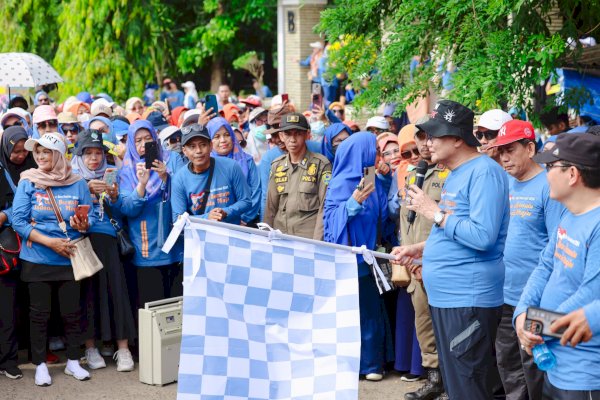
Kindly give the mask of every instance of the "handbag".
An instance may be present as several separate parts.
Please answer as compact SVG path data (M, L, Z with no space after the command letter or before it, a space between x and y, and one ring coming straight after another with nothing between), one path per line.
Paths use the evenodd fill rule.
M21 249L21 239L11 226L7 226L0 229L0 275L6 274L17 267L19 260L19 256Z
M82 237L71 242L75 247L74 253L70 258L75 280L78 281L92 276L103 268L103 265L95 253L88 237ZM59 227L65 235L67 239L70 239L67 232L66 225L52 192L51 188L47 187L46 191L47 193L54 212L57 218Z
M109 205L105 203L104 207L105 211L109 218L109 220L114 229L115 229L117 242L119 252L122 256L127 257L132 256L135 252L135 248L133 244L130 239L129 235L126 230L119 226L118 222L114 219Z

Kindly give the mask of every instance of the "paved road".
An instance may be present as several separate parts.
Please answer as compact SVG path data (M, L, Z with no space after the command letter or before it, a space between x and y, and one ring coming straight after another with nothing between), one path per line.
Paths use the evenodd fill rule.
M128 373L120 373L116 371L116 366L107 360L108 368L100 370L93 371L91 381L79 382L63 373L64 363L49 367L53 382L52 386L44 388L37 387L34 383L35 367L31 364L20 365L25 375L22 379L14 381L0 375L0 400L131 400L135 399L152 400L166 400L175 399L177 389L176 384L167 385L163 387L150 386L139 382L137 366L135 371ZM359 399L364 400L378 400L382 399L397 400L403 399L403 394L407 391L412 391L422 383L404 383L397 374L390 374L382 382L373 382L361 381L359 385ZM65 355L59 353L63 359Z

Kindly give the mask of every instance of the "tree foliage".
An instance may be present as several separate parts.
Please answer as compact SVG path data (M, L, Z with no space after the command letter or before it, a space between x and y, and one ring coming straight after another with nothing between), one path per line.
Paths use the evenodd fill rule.
M375 106L383 101L406 105L428 90L440 88L436 69L440 62L452 63L458 67L453 76L454 88L447 97L473 107L488 109L503 104L525 105L532 96L534 88L550 76L566 57L573 56L566 45L567 38L577 38L598 28L597 24L600 19L600 6L597 0L566 0L557 2L549 0L455 0L448 1L393 0L336 0L335 6L323 11L318 29L331 38L342 37L342 46L330 55L331 64L339 71L347 71L351 79L358 82L366 73L371 75L369 86L358 98L358 104ZM563 20L562 28L554 33L548 28L551 16ZM414 56L420 56L422 60L431 60L410 73L410 63Z

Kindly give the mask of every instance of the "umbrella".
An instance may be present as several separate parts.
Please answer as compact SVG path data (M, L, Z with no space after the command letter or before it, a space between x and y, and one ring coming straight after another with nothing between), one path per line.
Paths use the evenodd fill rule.
M40 57L34 54L28 53L0 53L0 86L17 87L36 87L54 83L63 82L63 80L50 64Z

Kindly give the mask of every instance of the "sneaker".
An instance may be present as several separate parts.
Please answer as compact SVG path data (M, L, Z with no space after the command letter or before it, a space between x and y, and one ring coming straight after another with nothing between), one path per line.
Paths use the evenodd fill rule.
M49 339L49 350L52 351L56 351L65 350L65 344L63 340L59 337L52 337L50 338Z
M19 379L23 377L22 371L16 366L12 366L14 367L11 367L0 369L0 374L2 374L11 379Z
M119 349L113 356L117 363L117 371L122 372L126 372L133 371L134 367L134 361L131 352L127 349Z
M48 351L46 355L46 364L55 364L59 362L59 357L53 353Z
M89 372L82 368L77 360L68 360L64 372L67 375L72 376L76 379L82 381L89 380L90 376Z
M38 386L47 387L45 386L49 386L53 383L52 382L46 363L41 363L36 367L35 378L35 384Z
M421 375L417 375L409 373L407 374L402 375L400 379L405 382L415 382L420 380L423 379Z
M101 355L105 357L113 357L114 353L115 355L114 348L111 344L104 344L101 349L100 352Z
M370 373L365 376L366 381L367 380L372 381L381 381L383 378L383 374L375 373Z
M94 347L95 348L89 348L85 350L85 358L87 362L88 367L93 370L107 367L105 361L98 351L98 349Z

